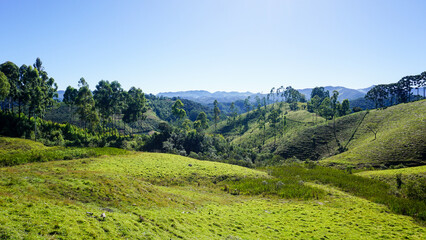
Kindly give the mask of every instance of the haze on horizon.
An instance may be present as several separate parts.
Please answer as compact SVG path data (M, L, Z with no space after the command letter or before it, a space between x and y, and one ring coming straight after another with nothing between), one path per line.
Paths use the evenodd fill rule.
M49 75L54 78L62 91L69 85L76 87L80 77L84 77L93 90L100 80L119 81L126 90L135 85L147 93L192 90L254 92L268 92L271 87L290 86L299 89L320 86L342 86L356 89L365 88L375 84L395 82L404 76L418 74L426 70L426 34L424 30L426 21L426 1L368 0L346 1L273 0L163 1L50 1L44 0L36 2L4 0L0 9L0 20L3 26L0 41L0 62L11 61L19 66L33 64L36 58L40 57Z

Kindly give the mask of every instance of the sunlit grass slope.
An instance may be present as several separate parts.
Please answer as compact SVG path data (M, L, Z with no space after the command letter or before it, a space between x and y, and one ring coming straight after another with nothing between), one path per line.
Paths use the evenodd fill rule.
M424 166L406 168L394 169L381 170L371 171L365 171L357 173L356 174L356 175L375 178L375 177L380 178L393 178L397 175L399 174L402 176L422 176L426 177L426 165L422 165Z
M367 177L380 180L386 183L391 186L391 191L402 196L420 200L425 201L426 199L426 165L421 166L397 169L380 170L370 171L366 171L355 173L360 176Z
M372 110L366 116L355 135L354 139L348 146L348 152L333 156L321 162L325 164L338 165L354 165L359 167L368 166L372 166L376 167L402 164L407 166L426 165L426 100L405 104L401 104L381 110ZM377 131L377 135L376 140L374 133L370 129Z
M256 109L247 113L242 114L237 118L240 124L234 124L230 123L226 120L219 122L217 126L217 131L215 131L214 124L207 130L212 133L214 132L222 134L233 142L232 144L250 148L258 148L258 146L263 146L263 141L265 137L265 147L274 143L274 130L267 121L265 125L265 133L263 127L258 121L259 115ZM291 111L289 106L287 103L281 104L276 103L274 106L272 104L267 106L267 113L266 118L267 118L271 109L280 107L281 112L281 121L277 130L277 141L285 141L295 135L299 131L311 126L316 123L321 123L325 122L325 119L305 110ZM286 118L286 125L283 127L282 119L283 113ZM247 122L247 127L244 127L244 122ZM300 102L299 106L302 110L302 105Z
M425 228L415 223L412 218L391 213L385 207L347 194L330 187L313 184L305 184L327 193L317 200L289 200L270 195L233 195L223 190L222 181L226 182L247 178L259 178L267 180L272 178L263 172L220 163L201 161L174 155L150 153L138 153L130 155L28 164L10 167L0 168L0 239L212 239L343 239L376 239L383 238L404 239L425 239ZM105 219L100 217L101 213L107 214Z
M100 148L92 148L60 147L62 146L49 147L45 146L41 143L26 139L3 137L0 136L0 166L10 166L32 162L42 162L55 160L72 159L108 155L120 155L129 153L126 150L108 147Z

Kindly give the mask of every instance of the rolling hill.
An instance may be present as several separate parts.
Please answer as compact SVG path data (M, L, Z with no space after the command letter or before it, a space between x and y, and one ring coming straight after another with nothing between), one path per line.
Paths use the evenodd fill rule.
M247 147L256 151L273 152L285 159L296 157L300 160L320 160L324 164L344 167L350 165L360 168L367 167L380 167L384 168L401 164L405 166L417 166L426 164L426 135L425 137L426 127L425 121L426 117L426 99L406 104L401 104L383 109L364 111L351 114L337 118L334 126L334 121L328 121L304 110L291 111L286 104L281 110L286 113L286 126L280 128L275 141L273 130L267 122L264 132L259 122L255 111L240 115L236 123L225 121L218 124L217 131L227 137L231 143L237 146ZM339 147L344 148L344 152L339 151ZM209 131L214 132L213 125ZM265 135L265 144L262 143Z
M152 153L136 153L131 155L36 163L4 168L0 168L0 239L172 239L176 238L191 239L255 239L290 238L294 239L319 238L375 239L380 238L409 239L424 239L425 229L410 217L390 213L386 207L352 195L330 186L311 183L300 183L304 175L294 178L295 183L291 189L311 189L317 191L316 198L301 199L280 197L273 193L267 194L265 186L273 186L270 191L281 188L286 189L278 177L274 180L264 172L220 163L201 161L175 155ZM233 189L243 184L246 180L255 181L263 193L254 194L237 194Z

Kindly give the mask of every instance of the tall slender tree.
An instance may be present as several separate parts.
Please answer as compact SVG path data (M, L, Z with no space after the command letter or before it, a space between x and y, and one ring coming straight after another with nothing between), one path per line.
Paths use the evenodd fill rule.
M144 119L145 116L143 114L148 110L145 96L141 89L133 87L129 90L129 91L126 97L126 106L127 106L124 111L123 120L123 121L127 123L131 123L136 122L141 119ZM132 130L132 135L133 133L133 128L131 128Z
M268 117L268 122L270 123L270 127L273 129L274 139L274 147L276 144L276 137L278 133L278 126L280 121L279 116L280 118L280 114L279 109L277 109L273 108Z
M220 110L218 106L218 102L216 99L213 104L214 104L214 115L215 129L215 133L217 129L217 124L220 118Z
M80 120L84 123L84 128L87 129L87 124L92 131L94 127L99 121L99 118L97 114L96 115L95 102L92 93L89 88L89 86L85 80L84 78L81 78L79 82L79 89L76 101L77 105L77 112L79 115Z
M237 115L238 115L237 110L235 106L235 104L233 101L230 106L230 111L233 123L235 123Z
M111 82L112 96L112 101L111 105L113 106L113 116L120 114L123 109L124 109L125 105L125 100L124 91L121 86L121 84L117 81L113 81Z
M172 112L174 116L181 120L186 117L186 111L183 109L182 108L184 105L180 99L177 99L173 105L172 108Z
M70 123L72 123L73 119L74 110L73 108L76 104L76 102L78 94L78 90L70 86L68 86L64 94L63 102L67 105L68 105L70 114Z
M13 113L14 106L13 102L18 100L18 94L19 88L18 90L19 84L18 86L19 74L19 67L12 62L8 61L0 65L0 71L4 73L7 78L8 82L10 86L10 90L8 96L9 108L10 110L11 108Z
M93 97L95 101L95 106L98 111L99 111L103 126L105 127L106 124L109 119L113 113L114 109L114 105L117 101L114 101L113 91L109 82L104 80L101 80L96 86L94 91L93 93Z
M3 101L9 94L10 89L10 85L8 80L6 76L3 72L0 71L0 101L3 102ZM0 110L2 110L1 106L0 105Z

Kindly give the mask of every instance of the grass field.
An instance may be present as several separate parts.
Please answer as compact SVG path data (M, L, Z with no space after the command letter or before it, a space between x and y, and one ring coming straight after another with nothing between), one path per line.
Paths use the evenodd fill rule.
M32 162L43 162L55 160L67 160L81 158L102 156L105 155L118 155L129 154L128 151L121 149L108 147L100 148L88 148L66 147L57 146L53 147L49 147L45 146L41 143L29 140L17 138L0 137L0 166L10 166Z
M236 188L247 179L251 181L258 181L262 184L276 182L273 177L264 172L226 164L196 160L174 155L150 153L137 153L128 155L36 163L0 168L0 239L207 239L408 239L425 239L425 228L410 217L391 213L387 207L369 201L343 192L333 187L316 183L299 182L299 185L323 193L308 199L282 197L278 194L243 194L244 186L239 194L230 194L223 187ZM106 218L99 217L102 213L106 213ZM305 179L304 175L300 173L300 178ZM282 180L283 184L289 184Z

